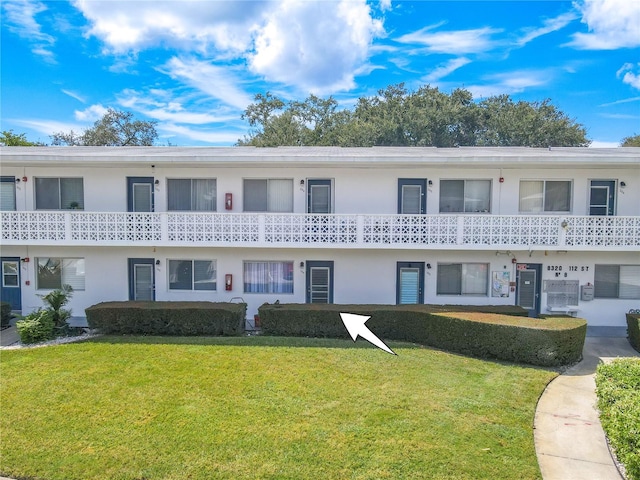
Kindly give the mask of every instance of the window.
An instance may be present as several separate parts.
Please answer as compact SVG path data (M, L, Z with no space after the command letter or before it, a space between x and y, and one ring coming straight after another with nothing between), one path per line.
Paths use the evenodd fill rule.
M168 189L168 211L216 211L216 198L217 192L216 183L216 179L168 179L167 183Z
M205 260L169 260L169 290L202 290L215 291L217 274L215 261Z
M276 293L293 294L293 262L268 262L248 261L244 263L244 293Z
M491 185L491 180L441 180L440 185L440 213L453 212L462 212L466 213L481 212L490 212L490 207Z
M488 264L472 263L461 264L459 263L444 263L438 264L437 281L437 295L487 295L488 279L489 268Z
M245 212L293 212L293 179L244 179L244 197L243 199Z
M640 299L640 265L595 265L595 282L594 296L598 298Z
M15 177L11 176L0 176L0 211L15 211L16 209L15 181Z
M83 178L35 178L36 204L36 209L52 210L71 209L84 209Z
M570 212L571 206L571 193L572 181L535 181L527 180L520 183L519 211L525 213L556 212Z
M64 285L69 285L75 290L85 290L85 262L83 258L36 258L37 272L37 289L60 289Z

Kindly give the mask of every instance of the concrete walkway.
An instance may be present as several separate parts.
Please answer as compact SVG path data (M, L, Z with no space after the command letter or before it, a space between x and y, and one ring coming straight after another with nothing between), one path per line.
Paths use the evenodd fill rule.
M595 371L598 364L619 357L639 356L638 352L632 349L626 337L616 336L603 336L606 332L594 332L597 336L587 336L583 352L583 360L552 381L545 390L538 403L534 423L534 441L543 480L618 480L622 478L611 456L596 409L595 378Z

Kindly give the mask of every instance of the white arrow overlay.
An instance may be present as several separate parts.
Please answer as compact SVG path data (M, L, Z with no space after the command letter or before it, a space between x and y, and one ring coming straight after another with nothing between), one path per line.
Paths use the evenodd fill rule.
M366 321L372 317L346 313L340 313L341 318L345 326L353 340L355 342L358 336L363 338L375 346L391 354L396 355L387 345L365 326Z

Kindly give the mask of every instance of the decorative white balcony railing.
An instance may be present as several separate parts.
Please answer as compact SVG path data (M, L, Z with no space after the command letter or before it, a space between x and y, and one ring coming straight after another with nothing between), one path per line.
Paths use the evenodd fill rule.
M592 249L633 250L640 247L640 217L612 217L524 215L369 215L334 214L328 215L254 213L194 213L188 212L134 213L87 212L81 211L37 212L1 212L1 242L5 245L135 245L172 246L209 246L310 247L377 248L381 247L431 249L439 248L454 249L547 249L588 250Z

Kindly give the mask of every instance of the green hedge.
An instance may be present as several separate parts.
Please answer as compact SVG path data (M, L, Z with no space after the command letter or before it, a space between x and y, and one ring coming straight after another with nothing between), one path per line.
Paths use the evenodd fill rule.
M295 305L266 305L260 306L259 313L263 333L270 335L324 337L350 338L339 316L340 312L366 315L371 316L366 325L380 338L418 343L458 353L483 358L490 358L543 366L557 366L575 363L581 359L586 331L586 320L573 318L557 318L535 319L526 317L526 311L519 307L503 306L449 306L427 305L398 306L388 305Z
M640 314L636 313L626 313L628 339L632 347L640 353Z
M11 310L12 312L11 304L7 302L0 302L0 327L4 328L9 326L11 318Z
M245 329L246 304L241 303L185 302L106 302L94 305L86 309L87 322L90 328L96 329L105 334L130 334L187 336L200 335L220 336L241 335Z

